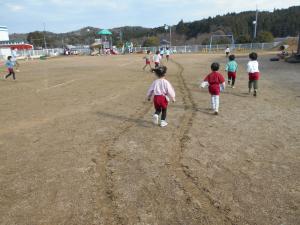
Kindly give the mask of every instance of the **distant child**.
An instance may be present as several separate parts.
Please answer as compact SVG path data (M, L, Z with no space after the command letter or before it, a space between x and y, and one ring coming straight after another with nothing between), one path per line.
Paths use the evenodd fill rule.
M230 48L227 46L225 50L226 57L228 57L230 53Z
M17 55L18 57L17 50L16 48L12 48L12 52L11 50L12 54L12 58L11 61L14 62L16 70L16 72L19 72L18 67L19 69L20 65L17 60Z
M146 57L145 55L143 59L145 59L145 67L144 65L143 70L145 70L148 65L152 71L151 62L150 50L147 50L147 52Z
M257 96L258 85L258 81L260 77L259 66L259 64L257 60L258 56L257 53L253 52L249 54L249 56L250 60L247 65L247 70L249 77L249 81L248 85L249 89L249 94L250 94L253 87L254 91L253 96Z
M163 57L165 52L163 47L162 49L161 47L160 51L160 55L162 59Z
M153 57L154 65L155 63L155 68L159 67L160 65L161 60L162 58L159 51L156 51L156 53Z
M167 47L165 52L167 61L169 61L170 55L170 51L168 47Z
M163 127L167 126L168 124L166 120L167 112L167 108L169 100L169 96L171 98L174 103L175 101L175 92L170 82L165 79L165 75L167 71L167 67L163 66L162 67L158 67L154 69L153 70L158 78L153 82L148 91L147 94L148 101L150 101L152 96L154 95L154 99L153 99L155 110L156 110L153 116L153 123L157 125L159 124L159 117L160 113L162 113L160 126Z
M235 54L234 56L233 54L229 56L229 61L226 65L225 71L227 71L228 75L228 85L231 85L232 88L234 88L236 78L236 74L238 67L238 65L235 60Z
M219 97L221 89L224 89L225 87L225 80L223 76L218 72L220 66L218 62L217 64L216 62L211 64L211 68L212 72L208 75L205 77L204 81L208 82L209 88L209 92L211 95L211 104L215 115L218 115L219 107Z
M5 65L7 66L9 74L6 75L5 78L6 79L10 76L12 75L14 80L16 80L14 69L15 64L12 60L12 56L8 56L7 60Z

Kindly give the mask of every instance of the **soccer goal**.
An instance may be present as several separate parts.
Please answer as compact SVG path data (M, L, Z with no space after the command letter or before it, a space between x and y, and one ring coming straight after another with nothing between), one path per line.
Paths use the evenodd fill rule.
M229 43L228 46L230 43L231 47L229 48L234 49L235 45L234 47L234 36L232 35L211 35L210 39L209 52L213 51L212 50L212 45L214 40L222 38L227 38Z

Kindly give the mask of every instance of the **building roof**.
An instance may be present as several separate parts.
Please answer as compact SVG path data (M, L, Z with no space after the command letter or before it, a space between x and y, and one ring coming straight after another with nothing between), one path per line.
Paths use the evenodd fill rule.
M24 40L19 39L16 39L12 40L0 41L0 44L28 44L28 42Z
M100 31L96 34L103 35L112 35L112 34L109 30L105 29L104 29Z

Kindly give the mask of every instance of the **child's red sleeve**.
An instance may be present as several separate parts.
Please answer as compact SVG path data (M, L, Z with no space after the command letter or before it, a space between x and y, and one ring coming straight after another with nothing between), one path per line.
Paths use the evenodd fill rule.
M225 82L225 79L224 78L220 73L219 78L221 84Z
M208 81L208 79L209 75L207 75L204 79L204 81Z

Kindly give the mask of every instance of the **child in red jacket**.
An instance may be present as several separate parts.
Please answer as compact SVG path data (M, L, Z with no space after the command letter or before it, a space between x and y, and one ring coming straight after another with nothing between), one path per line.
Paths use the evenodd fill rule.
M219 63L215 63L212 63L211 68L212 72L208 75L205 77L204 82L207 82L209 86L208 88L211 95L211 104L215 115L218 115L219 107L219 97L221 89L225 89L225 80L223 76L218 71L220 66Z

